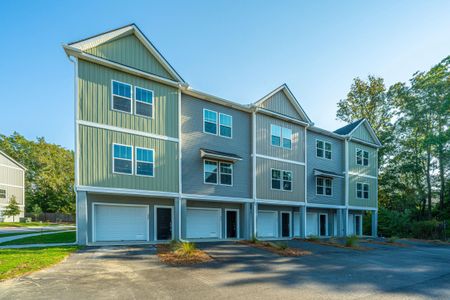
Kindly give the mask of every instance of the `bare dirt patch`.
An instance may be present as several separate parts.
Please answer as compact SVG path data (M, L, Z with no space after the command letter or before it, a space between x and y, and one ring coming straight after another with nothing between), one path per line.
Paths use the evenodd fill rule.
M281 256L296 257L308 255L312 254L312 252L311 251L303 250L295 248L288 248L290 247L284 248L280 247L273 243L267 242L260 242L240 241L239 243L250 246L268 251L277 254Z
M171 245L157 245L157 253L160 261L169 265L187 265L203 263L208 262L213 260L208 254L201 250L197 249L188 254L183 253L178 250L172 250Z

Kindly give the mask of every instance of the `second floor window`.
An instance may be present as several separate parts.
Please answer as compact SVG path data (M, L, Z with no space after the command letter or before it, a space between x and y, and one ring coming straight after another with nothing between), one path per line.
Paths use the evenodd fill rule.
M153 91L146 89L138 87L135 87L135 114L141 116L149 117L153 117Z
M204 112L204 132L216 135L217 133L217 112L205 109Z
M218 135L223 137L232 138L232 116L222 113L218 113L215 111L204 109L203 112L203 129L205 133L209 133L214 135Z
M152 149L148 149L144 148L136 147L136 175L153 177L154 173L154 150Z
M227 185L231 186L233 183L233 167L231 163L208 160L204 160L204 183L213 184Z
M316 179L316 194L318 195L322 195L331 196L332 194L332 179L328 178L318 177Z
M291 191L292 189L292 172L275 169L271 169L271 188L275 190Z
M122 111L123 112L132 113L132 97L131 93L132 89L131 85L123 83L116 81L112 81L112 106L114 110Z
M361 149L356 148L356 163L357 165L368 166L369 164L369 152Z
M322 158L331 159L332 150L331 146L331 143L322 141L320 140L316 140L316 156Z
M357 183L356 190L357 194L357 198L362 199L369 199L369 184L365 183Z
M292 131L291 129L272 124L271 127L271 145L288 149L292 149Z
M4 189L0 189L0 199L5 199L6 197L6 190Z
M121 145L117 144L113 144L113 171L114 173L125 174L131 175L133 173L132 152L132 146Z

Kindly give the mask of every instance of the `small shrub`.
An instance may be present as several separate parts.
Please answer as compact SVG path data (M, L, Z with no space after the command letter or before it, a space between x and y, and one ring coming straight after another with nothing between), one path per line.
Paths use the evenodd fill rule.
M318 241L319 239L319 237L318 236L310 235L312 236L308 236L307 239L307 240L314 241Z
M255 237L257 236L253 234L250 240L251 243L257 243L258 241L257 237Z
M413 237L421 239L439 239L441 236L439 228L439 222L436 220L428 220L426 221L419 221L414 223L411 229L412 229L412 233Z
M395 243L398 239L398 237L397 236L393 236L391 237L386 241L389 243Z
M355 235L351 235L353 236L346 237L345 243L346 247L357 247L358 245L358 237Z
M180 242L177 250L176 251L177 254L184 256L191 256L197 249L195 243L191 242Z
M285 242L274 242L276 243L271 243L272 246L280 250L284 250L288 249L288 244Z
M181 247L180 245L180 241L176 240L171 240L169 244L169 247L171 251L175 251L177 250Z

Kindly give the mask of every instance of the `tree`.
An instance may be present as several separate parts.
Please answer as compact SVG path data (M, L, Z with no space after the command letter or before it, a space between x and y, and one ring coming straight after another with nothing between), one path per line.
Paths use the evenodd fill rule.
M32 214L34 218L35 221L38 221L39 216L42 214L42 210L40 206L38 204L34 204L32 208Z
M15 216L19 215L20 213L20 208L17 201L16 202L16 198L13 194L10 199L9 203L6 207L3 212L3 215L7 217L13 217L13 223L15 220Z

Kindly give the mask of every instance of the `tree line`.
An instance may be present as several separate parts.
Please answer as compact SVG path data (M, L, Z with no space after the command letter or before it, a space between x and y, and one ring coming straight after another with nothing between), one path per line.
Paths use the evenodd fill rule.
M383 145L379 152L379 232L385 235L414 236L421 237L438 235L439 227L446 221L450 220L450 76L450 55L427 71L416 72L407 83L400 82L387 87L381 77L369 76L366 81L359 78L354 79L347 97L339 102L336 117L341 120L351 122L365 117L373 127Z

